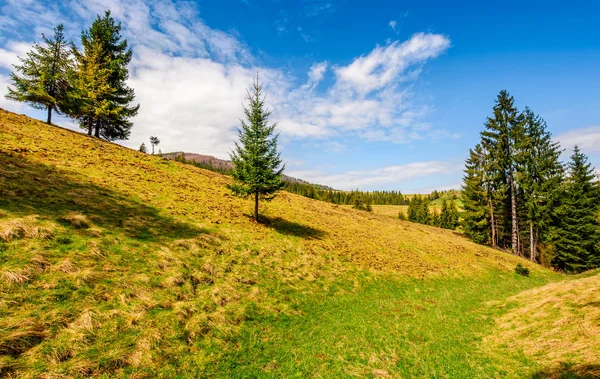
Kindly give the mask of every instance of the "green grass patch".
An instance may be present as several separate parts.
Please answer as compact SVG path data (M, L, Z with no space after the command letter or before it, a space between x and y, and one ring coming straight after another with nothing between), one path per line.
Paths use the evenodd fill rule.
M533 361L523 358L520 367L503 367L501 360L481 350L481 340L493 329L494 318L507 310L493 305L520 291L537 286L557 278L553 275L537 275L531 278L498 271L481 278L418 280L402 281L390 278L366 281L356 288L350 286L334 287L319 295L293 295L291 300L298 304L297 314L291 315L255 317L246 322L232 350L222 353L209 375L219 377L363 377L391 375L395 377L492 377L519 376L527 373ZM221 354L216 348L212 353Z

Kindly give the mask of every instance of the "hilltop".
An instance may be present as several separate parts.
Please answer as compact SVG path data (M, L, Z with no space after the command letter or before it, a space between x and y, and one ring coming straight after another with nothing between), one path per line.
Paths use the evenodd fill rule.
M456 371L472 377L508 373L479 348L479 342L493 324L485 303L502 300L521 291L564 277L506 253L472 243L457 233L337 206L284 192L264 207L264 223L257 224L250 219L251 202L231 196L226 186L230 180L227 176L136 151L1 110L0 111L0 375L19 377L160 376L338 376L342 375L443 376ZM531 278L520 277L512 272L518 262L531 269ZM527 361L507 372L516 375L528 371Z

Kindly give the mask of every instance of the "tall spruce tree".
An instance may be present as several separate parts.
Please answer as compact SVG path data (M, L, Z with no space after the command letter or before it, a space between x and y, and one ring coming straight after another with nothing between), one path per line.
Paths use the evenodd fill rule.
M15 71L10 75L13 87L8 87L6 98L17 101L27 103L37 109L43 109L47 111L47 123L52 124L52 112L63 113L70 84L68 79L69 73L73 66L73 62L70 45L64 35L64 28L62 24L54 28L54 35L49 38L42 34L45 46L34 44L32 49L27 54L25 58L20 58L21 65L15 65Z
M537 261L539 243L546 241L546 236L551 220L551 211L559 199L563 172L563 167L559 160L561 151L558 143L554 142L544 120L526 107L523 113L524 124L523 137L518 142L517 154L515 158L517 165L517 181L522 192L523 221L528 225L528 230L521 233L527 235L529 250L529 256L532 261Z
M94 136L112 140L128 139L133 123L129 120L138 113L139 105L132 105L135 95L134 90L126 85L129 74L128 65L132 58L132 52L128 45L127 40L121 38L121 24L116 22L111 16L110 11L106 11L103 17L97 16L90 29L82 32L81 42L83 47L83 53L76 54L88 55L94 49L94 45L99 43L101 47L100 59L104 62L109 72L107 82L111 89L101 100L108 102L110 110L105 116L93 121ZM85 119L80 122L83 129L89 129L89 119Z
M253 84L252 93L248 92L248 106L243 108L246 119L241 121L241 127L238 131L239 140L230 155L234 167L231 173L234 183L229 186L233 193L242 197L253 196L254 200L254 218L257 222L259 218L259 199L270 200L274 198L277 191L284 187L281 178L285 167L280 158L280 154L277 150L277 136L275 133L276 124L269 125L268 119L272 112L265 108L265 99L262 95L262 86L259 82L258 74Z
M70 116L85 124L90 136L94 127L103 119L107 119L120 112L120 107L115 107L108 98L116 91L108 82L111 72L110 67L110 61L103 57L102 45L99 39L89 45L85 54L77 54L77 70L72 81L74 85L72 90L69 93L69 112Z
M493 110L494 115L488 118L485 124L485 129L482 133L482 147L492 158L488 160L490 164L488 168L491 179L495 188L495 200L498 207L493 204L492 211L494 215L498 232L498 240L504 246L511 246L514 255L520 254L518 237L519 235L517 213L517 184L515 179L516 163L514 158L516 153L517 141L522 137L523 121L514 104L514 98L504 90L499 93Z
M551 263L558 269L568 272L575 273L600 266L600 255L598 248L600 237L598 218L599 202L599 189L595 180L594 170L588 162L587 156L576 146L568 166L568 176L566 180L564 192L561 198L561 203L555 210L557 224L551 229L550 240L554 246L556 254Z

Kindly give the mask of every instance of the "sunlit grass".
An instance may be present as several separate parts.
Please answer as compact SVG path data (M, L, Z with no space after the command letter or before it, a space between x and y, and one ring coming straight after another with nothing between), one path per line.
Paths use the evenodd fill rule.
M263 217L261 225L250 220L251 202L231 196L225 185L230 182L226 176L141 153L0 110L0 377L107 377L290 376L409 375L452 376L452 370L475 375L502 373L488 357L474 351L495 313L503 313L486 305L561 276L505 253L474 244L450 231L399 221L395 217L352 210L283 192L271 203L261 204ZM518 261L532 270L531 279L518 277L512 272Z

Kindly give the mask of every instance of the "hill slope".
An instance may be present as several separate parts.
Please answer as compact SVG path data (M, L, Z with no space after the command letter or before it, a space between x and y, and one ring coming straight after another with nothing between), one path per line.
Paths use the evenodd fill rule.
M499 350L502 354L517 350L533 357L540 366L544 367L537 375L544 377L600 377L600 274L566 282L553 283L542 287L529 290L507 300L512 309L497 320L497 331L488 338L488 344Z
M471 307L484 301L509 294L559 277L507 254L473 244L455 233L344 208L283 192L272 202L262 205L266 224L254 224L249 217L251 202L231 196L226 188L228 177L136 151L0 110L0 367L0 375L34 377L123 375L148 376L203 376L213 369L212 376L260 376L370 374L378 370L399 374L442 375L449 366L442 364L422 373L423 366L400 366L397 356L380 347L368 352L361 338L339 347L343 361L332 355L299 362L297 357L315 349L311 338L296 341L294 346L309 349L271 361L289 339L289 326L298 325L297 338L313 333L310 322L337 312L323 312L325 306L342 307L339 321L353 315L360 335L366 336L376 330L384 337L391 325L418 331L419 317L399 324L398 314L380 315L381 329L373 329L363 322L381 296L394 308L399 296L409 296L418 280L426 279L439 296L448 296L453 287L460 304L448 297L448 310ZM465 349L452 334L445 337L454 346L441 356L475 374L485 370L454 358ZM518 261L531 268L536 279L520 279L511 272ZM332 335L324 335L320 346L330 352L327 343L336 343ZM430 322L432 328L440 327L442 314L434 313ZM487 294L464 290L477 282ZM430 348L425 339L417 341L425 351ZM398 345L407 337L398 329ZM423 309L421 296L416 301L414 306Z

